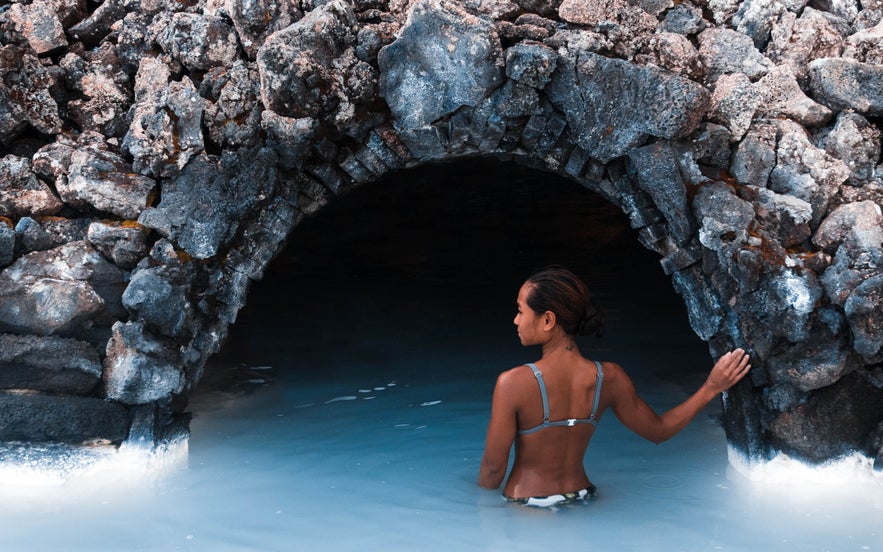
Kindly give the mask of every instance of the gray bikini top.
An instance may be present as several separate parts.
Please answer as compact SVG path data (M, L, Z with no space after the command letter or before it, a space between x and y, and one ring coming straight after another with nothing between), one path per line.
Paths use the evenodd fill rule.
M582 419L573 418L569 419L554 421L550 421L549 406L547 391L541 371L532 363L527 364L532 370L537 380L541 395L543 407L543 422L535 427L518 431L518 435L530 434L545 428L561 426L569 427L578 424L591 424L593 427L597 425L596 415L601 394L603 379L603 371L600 362L594 361L597 368L597 380L593 404L593 408L591 414L588 418Z

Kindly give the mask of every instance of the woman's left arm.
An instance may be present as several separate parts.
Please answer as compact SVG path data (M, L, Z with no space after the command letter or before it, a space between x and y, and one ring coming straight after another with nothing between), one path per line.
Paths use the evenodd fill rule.
M488 489L496 489L501 485L507 470L510 451L517 431L516 409L512 401L511 384L511 376L510 372L504 372L498 378L494 390L491 416L487 432L485 450L481 461L478 480L478 485Z

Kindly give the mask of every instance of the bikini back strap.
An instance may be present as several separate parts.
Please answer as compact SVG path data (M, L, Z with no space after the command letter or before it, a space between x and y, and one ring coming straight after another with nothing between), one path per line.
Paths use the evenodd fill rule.
M601 363L595 359L595 363L597 368L597 377L596 388L593 403L593 409L589 419L595 420L601 396L602 387L603 379L603 371Z
M546 387L542 376L542 372L532 363L528 363L527 366L529 366L537 380L541 395L543 410L543 425L548 424L550 420L549 402Z

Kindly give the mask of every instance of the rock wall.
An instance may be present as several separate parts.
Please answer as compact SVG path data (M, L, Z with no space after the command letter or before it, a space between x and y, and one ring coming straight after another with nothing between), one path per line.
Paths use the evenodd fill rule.
M0 5L0 402L0 440L129 441L150 446L187 431L186 399L262 273L296 224L348 190L411 166L465 156L493 156L566 176L601 194L627 214L643 245L656 252L688 308L691 325L715 356L737 345L753 355L752 375L724 397L728 441L753 461L781 451L814 463L859 450L883 464L883 224L883 168L880 164L883 109L883 4L880 0L414 0L193 0L106 0L98 5L80 0L37 0Z

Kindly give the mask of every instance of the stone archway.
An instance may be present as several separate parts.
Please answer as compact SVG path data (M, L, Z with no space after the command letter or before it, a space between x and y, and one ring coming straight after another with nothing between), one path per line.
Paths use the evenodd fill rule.
M883 111L877 9L787 7L748 1L733 7L654 2L597 4L579 0L468 2L319 0L241 5L235 2L131 8L109 1L93 12L59 10L38 2L3 11L0 67L6 111L0 113L0 139L11 153L2 159L0 246L0 349L6 370L5 393L0 438L32 440L106 439L153 446L186 431L185 399L263 272L294 226L342 193L400 169L474 154L509 159L571 178L621 208L684 299L692 327L716 355L737 345L752 352L754 370L725 400L728 440L750 460L764 460L778 450L817 463L855 451L880 458L883 411L881 298L883 245L879 118ZM57 22L57 26L24 26L28 18Z

